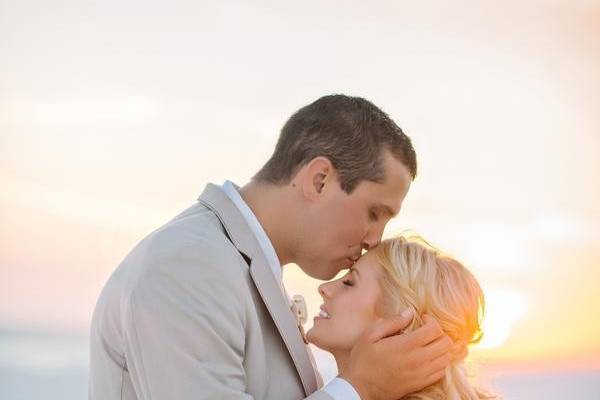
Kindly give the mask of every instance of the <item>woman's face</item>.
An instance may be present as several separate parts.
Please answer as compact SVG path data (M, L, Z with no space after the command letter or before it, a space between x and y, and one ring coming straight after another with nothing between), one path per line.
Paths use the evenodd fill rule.
M353 267L340 279L323 284L318 289L324 301L319 314L314 319L314 325L307 333L308 341L325 350L335 353L341 351L350 351L364 330L379 318L376 312L376 307L380 298L381 290L379 284L379 276L383 273L382 268L377 262L374 256L368 253L355 263Z

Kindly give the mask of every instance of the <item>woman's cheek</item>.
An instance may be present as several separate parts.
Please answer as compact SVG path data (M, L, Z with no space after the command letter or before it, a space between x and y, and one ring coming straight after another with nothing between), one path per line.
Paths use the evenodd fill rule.
M368 326L365 320L359 319L353 319L353 321L349 321L345 324L341 324L341 328L345 339L344 342L346 346L344 347L352 348L364 332Z

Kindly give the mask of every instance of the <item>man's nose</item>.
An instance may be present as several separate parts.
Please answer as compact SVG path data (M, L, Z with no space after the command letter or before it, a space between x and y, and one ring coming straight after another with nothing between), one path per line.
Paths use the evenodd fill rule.
M380 241L364 241L361 246L363 250L367 251L377 246L379 242Z
M383 232L383 228L375 227L371 228L365 237L361 245L364 250L369 250L377 246L381 240Z

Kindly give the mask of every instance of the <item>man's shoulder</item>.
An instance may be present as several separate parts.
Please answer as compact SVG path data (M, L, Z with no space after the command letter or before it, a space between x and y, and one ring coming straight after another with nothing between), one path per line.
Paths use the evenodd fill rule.
M94 315L96 329L108 334L120 333L123 313L131 311L133 306L146 307L150 304L160 309L163 300L175 301L187 307L204 304L215 298L221 299L222 293L236 293L236 296L228 296L225 303L236 313L241 313L248 302L249 284L249 272L244 260L233 245L227 238L217 217L203 206L192 206L145 238L127 255L110 277L99 298Z
M197 203L187 209L165 224L157 229L146 237L142 242L144 249L150 252L153 256L158 257L162 255L168 255L179 251L184 248L199 248L205 251L218 252L224 250L232 250L232 245L225 234L225 232L218 218L212 211L201 204Z
M183 212L164 225L147 236L131 250L114 273L115 279L130 288L136 287L141 284L154 281L158 278L168 276L175 278L189 277L193 276L200 277L207 274L212 275L216 269L220 275L227 279L241 279L246 273L243 259L235 247L228 239L218 219L214 213L200 204L196 204Z

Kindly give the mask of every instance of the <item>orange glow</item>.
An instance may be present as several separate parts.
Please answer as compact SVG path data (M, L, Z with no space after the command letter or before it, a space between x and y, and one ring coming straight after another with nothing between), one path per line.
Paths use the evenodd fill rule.
M16 2L0 25L3 59L0 65L0 326L87 332L95 301L109 274L140 239L193 203L207 182L221 183L227 178L244 185L270 155L280 128L291 112L324 94L338 91L366 97L390 114L413 140L419 159L419 172L399 215L388 226L385 237L410 228L459 259L473 271L486 291L488 304L483 343L471 349L471 360L507 365L582 364L600 356L600 172L600 50L600 10L592 1L481 2L464 8L452 3L386 2L377 8L353 1L343 7L320 5L320 13L288 8L262 14L241 3L214 13L190 12L189 28L183 15L165 33L155 30L169 20L160 15L143 29L130 29L130 17L105 9L106 30L60 18L76 18L53 11L52 18L31 17ZM291 265L283 271L289 294L303 293L313 315L321 302L316 282ZM297 55L310 39L311 58ZM198 31L199 26L215 28L212 36ZM211 21L198 21L194 15L211 15ZM332 34L332 23L339 23L339 36Z

